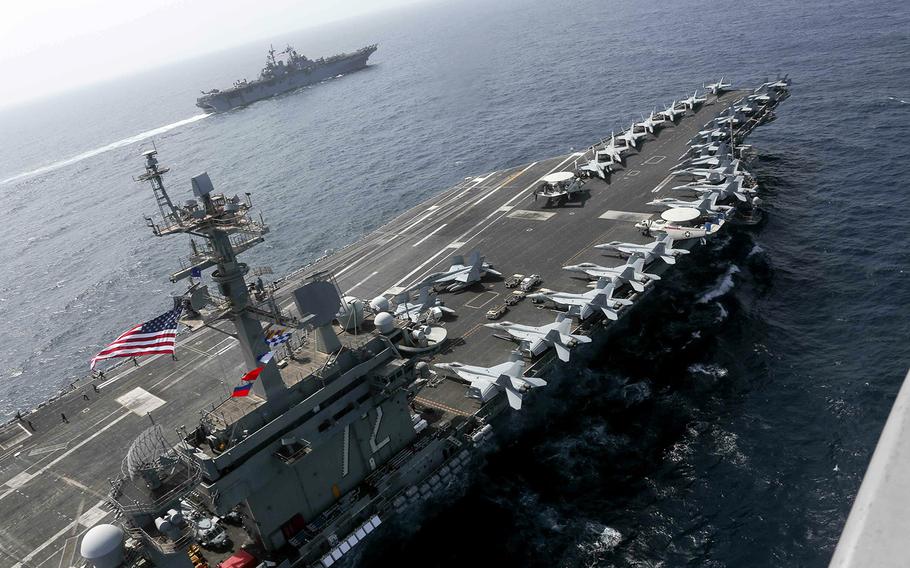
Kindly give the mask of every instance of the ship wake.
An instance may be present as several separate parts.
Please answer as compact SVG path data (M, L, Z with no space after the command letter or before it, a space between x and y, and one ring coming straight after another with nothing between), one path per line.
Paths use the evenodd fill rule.
M203 113L166 125L145 131L135 135L79 154L53 163L0 180L0 185L3 185L40 175L71 165L112 150L130 145L198 121L210 116L210 113Z

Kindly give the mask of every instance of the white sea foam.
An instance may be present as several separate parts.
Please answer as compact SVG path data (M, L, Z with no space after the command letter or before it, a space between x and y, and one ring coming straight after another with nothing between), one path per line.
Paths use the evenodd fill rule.
M728 375L728 371L726 368L716 365L706 365L697 363L692 365L688 369L688 371L693 374L698 373L709 375L718 378L722 378Z
M706 303L711 301L728 293L734 286L733 276L741 270L735 265L731 265L713 288L702 295L697 301L699 303Z
M135 135L79 154L29 171L18 174L0 181L0 185L10 183L59 169L112 150L133 144L205 118L211 114L203 113L166 125L139 133Z

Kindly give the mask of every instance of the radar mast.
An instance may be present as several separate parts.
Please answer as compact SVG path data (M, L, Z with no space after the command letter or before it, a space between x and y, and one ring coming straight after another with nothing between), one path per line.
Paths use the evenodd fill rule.
M249 192L243 198L214 193L215 187L205 171L191 179L194 199L187 200L183 206L175 206L168 195L161 178L168 169L158 167L155 149L144 153L146 160L146 172L138 177L136 181L150 181L162 218L162 224L155 223L151 217L145 218L156 237L185 233L203 240L202 244L191 241L192 254L188 257L189 263L170 276L172 282L201 275L202 271L214 267L210 277L217 284L222 298L214 317L206 318L205 326L212 320L231 320L235 329L234 337L239 341L246 366L250 370L260 366L260 358L269 351L259 320L299 323L293 318L286 317L256 308L251 301L245 276L249 271L248 265L239 261L237 255L264 241L264 236L269 230L261 217L254 219L249 212L252 206ZM270 359L254 384L254 391L271 403L284 399L287 390L275 361Z

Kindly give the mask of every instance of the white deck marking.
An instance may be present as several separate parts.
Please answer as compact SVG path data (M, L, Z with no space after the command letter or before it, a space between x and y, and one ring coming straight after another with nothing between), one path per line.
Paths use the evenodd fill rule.
M643 221L651 218L653 215L652 213L630 212L611 210L607 211L598 217L601 219L616 220L622 221L635 222Z
M497 210L500 212L508 212L512 210L513 206L507 205L501 207Z
M124 413L96 431L92 435L82 439L80 442L41 468L33 474L28 474L24 472L16 477L20 477L24 474L29 475L28 479L23 478L24 482L47 471L52 467L104 432L118 424L122 420L129 416L131 413ZM11 488L0 495L0 501L16 490L16 488Z
M435 210L430 210L429 212L422 216L406 227L398 232L398 234L405 234L412 228L422 223L427 219L433 215Z
M28 564L39 553L64 535L73 528L78 525L78 520L75 520L66 525L65 527L52 536L38 547L21 559L21 561L13 565L12 568L23 568L23 563ZM99 501L91 510L103 506L104 501Z
M110 512L101 507L102 503L101 501L78 517L77 522L86 528L90 528L97 524L103 518L110 514Z
M503 214L496 209L459 236L458 240L449 245L428 259L397 282L394 286L399 286L406 280L439 257L449 249L454 247L456 243L460 245L458 248L468 243L471 239L476 237L499 219ZM517 193L506 205L513 205L518 200L522 199L524 194L537 187L539 182L536 180L525 188ZM503 183L496 190L504 186L521 175L538 162L534 163L521 170L518 174L511 176ZM570 160L574 158L574 154L570 156L558 164L544 175L547 175L557 170ZM468 235L476 229L480 229L469 238Z
M449 250L450 246L447 246L425 261L419 265L414 269L403 277L392 286L394 287L399 286L406 280L414 274L421 270L428 264Z
M405 290L405 288L400 286L393 286L385 291L382 295L394 295L392 296L399 294Z
M494 300L500 294L496 292L487 291L479 294L464 304L466 308L467 307L478 309L482 308ZM486 296L490 296L486 300L480 303L477 303Z
M673 178L673 176L668 175L665 179L652 190L652 193L656 193L658 192L666 186Z
M447 224L443 224L428 234L412 245L412 247L417 247L428 239L447 226Z
M462 247L467 243L464 241L454 241L446 246L446 248L457 249Z
M139 387L137 387L127 393L116 399L118 403L140 416L143 416L165 404L164 400Z
M501 184L492 190L488 191L484 196L472 204L469 208L478 205L485 200L507 185L513 180L518 178L525 172L537 164L539 162L533 162L514 175L510 176ZM539 182L539 180L534 182L534 186Z
M527 210L515 210L507 215L505 217L525 220L542 221L546 221L557 214L554 212L533 211Z
M63 449L64 449L68 446L68 442L47 446L32 449L28 454L29 457L50 453Z
M655 155L641 163L644 165L650 165L657 164L667 158L663 155Z
M26 484L34 475L24 471L18 474L5 482L7 486L14 490L19 488Z
M369 275L359 282L355 284L344 293L349 295L351 291L357 288L363 284L378 273L378 271L374 271Z
M10 449L20 444L27 439L33 435L21 422L17 422L16 424L22 431L4 444L0 444L0 449Z

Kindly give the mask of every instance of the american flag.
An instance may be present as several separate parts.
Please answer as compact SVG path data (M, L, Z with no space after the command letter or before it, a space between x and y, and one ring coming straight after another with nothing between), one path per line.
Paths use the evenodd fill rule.
M90 362L93 370L98 360L122 357L132 357L165 353L170 354L175 352L176 334L179 316L182 310L182 304L169 311L153 319L132 328L122 334L114 341L97 354Z

